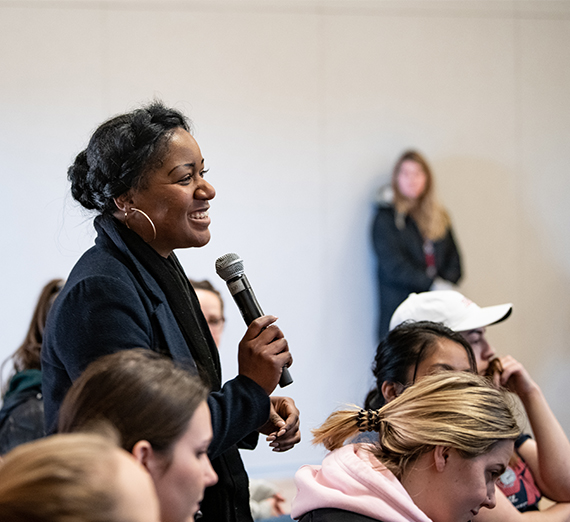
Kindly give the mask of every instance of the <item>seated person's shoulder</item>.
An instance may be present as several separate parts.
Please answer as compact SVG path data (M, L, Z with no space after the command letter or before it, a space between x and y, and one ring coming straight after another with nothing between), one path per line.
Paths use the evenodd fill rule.
M382 522L377 519L370 518L370 517L349 511L335 508L324 508L311 511L303 515L299 520L299 522Z

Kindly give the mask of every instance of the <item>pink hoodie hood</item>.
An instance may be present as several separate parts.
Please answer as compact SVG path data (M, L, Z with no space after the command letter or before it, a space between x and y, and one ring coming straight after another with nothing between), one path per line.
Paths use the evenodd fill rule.
M367 444L349 444L328 454L320 466L305 465L298 470L295 476L297 494L292 503L292 517L298 518L307 512L321 508L336 508L354 512L385 522L432 522L416 505L397 478L376 459L368 450L372 446Z

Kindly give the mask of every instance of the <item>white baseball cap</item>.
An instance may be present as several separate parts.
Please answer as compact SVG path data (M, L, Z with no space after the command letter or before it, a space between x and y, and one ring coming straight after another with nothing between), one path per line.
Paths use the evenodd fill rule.
M430 291L417 294L412 292L405 301L399 305L392 316L389 327L390 331L405 321L429 321L442 323L452 330L458 332L471 330L491 325L502 321L509 317L512 311L512 304L510 303L481 308L458 292L449 290L441 291Z

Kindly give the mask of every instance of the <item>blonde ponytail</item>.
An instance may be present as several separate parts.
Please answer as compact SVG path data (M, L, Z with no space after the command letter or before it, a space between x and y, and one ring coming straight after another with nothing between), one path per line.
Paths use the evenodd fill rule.
M514 439L521 433L512 407L514 403L508 392L494 388L488 380L479 376L463 372L444 372L436 375L426 377L404 391L401 395L378 410L343 410L332 413L320 428L313 430L315 444L322 443L329 450L337 449L360 431L374 430L379 432L379 439L373 451L376 457L399 478L408 464L437 445L453 447L464 457L472 458L485 453L499 440Z

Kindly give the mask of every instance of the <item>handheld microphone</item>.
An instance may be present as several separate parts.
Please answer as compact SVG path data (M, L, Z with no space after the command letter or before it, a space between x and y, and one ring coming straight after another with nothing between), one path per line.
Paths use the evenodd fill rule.
M228 253L218 258L215 265L217 274L226 282L232 296L237 305L246 324L249 326L252 321L264 314L256 298L252 288L244 272L244 266L243 261L236 253ZM287 367L283 366L282 373L279 382L279 387L284 387L292 383L293 380Z

